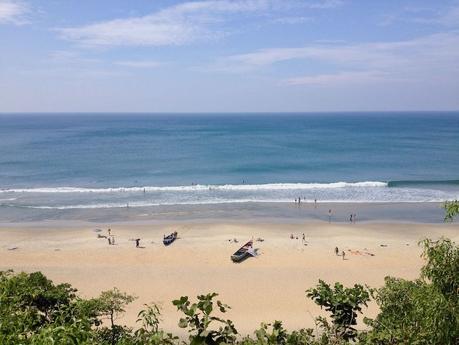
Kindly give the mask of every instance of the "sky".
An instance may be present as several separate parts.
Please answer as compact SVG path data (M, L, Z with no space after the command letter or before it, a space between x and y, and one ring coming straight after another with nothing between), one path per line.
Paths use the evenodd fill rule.
M270 112L459 110L459 0L227 0L174 1L170 0L0 0L0 112Z

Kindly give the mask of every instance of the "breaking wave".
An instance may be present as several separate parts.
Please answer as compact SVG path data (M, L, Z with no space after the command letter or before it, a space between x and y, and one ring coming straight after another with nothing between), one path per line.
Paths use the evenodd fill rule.
M363 182L345 182L323 183L282 183L260 184L241 184L237 185L233 184L217 185L203 185L199 184L195 185L179 186L152 186L130 187L93 188L69 187L46 187L34 188L12 189L1 189L0 193L111 193L134 192L164 192L185 191L189 192L196 191L219 190L225 190L229 191L233 190L238 191L273 190L298 190L321 189L327 189L353 187L388 187L388 182L370 181Z
M459 199L459 186L451 181L429 183L422 181L418 184L414 181L398 181L392 182L370 181L361 182L301 183L240 184L171 186L153 186L98 188L68 187L52 187L4 189L0 191L3 197L0 201L0 206L52 210L146 207L177 205L201 205L243 203L289 203L298 198L307 203L315 200L319 202L342 203L393 203L416 202L438 202Z

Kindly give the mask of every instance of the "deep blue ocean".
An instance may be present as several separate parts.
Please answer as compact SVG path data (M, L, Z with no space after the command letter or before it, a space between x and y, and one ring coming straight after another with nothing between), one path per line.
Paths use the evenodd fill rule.
M211 204L235 202L291 202L299 196L305 201L352 202L428 202L459 198L459 113L415 113L245 114L167 114L163 115L151 114L4 114L0 115L0 206L53 209L130 207L143 206L189 204Z

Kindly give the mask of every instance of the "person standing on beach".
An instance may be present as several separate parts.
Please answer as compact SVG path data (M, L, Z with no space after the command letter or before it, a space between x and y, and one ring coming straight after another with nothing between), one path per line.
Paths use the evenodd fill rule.
M332 214L332 210L330 209L329 208L328 215L329 219L329 223L331 223Z
M316 210L317 206L317 199L314 199L314 207Z
M353 223L356 223L356 214L353 214Z
M298 200L298 205L300 205L301 201L301 197L299 197Z
M136 239L135 240L136 244L136 248L139 248L140 244L140 238Z
M111 236L111 230L109 227L108 232L108 236Z
M338 247L335 247L335 255L338 256L339 251Z
M305 234L303 232L302 237L302 242L305 243L306 242L305 238Z
M345 260L345 253L346 252L342 251L342 259Z
M109 236L107 237L108 241L108 244L111 245L112 244L111 239L111 237Z
M350 223L353 223L353 216L351 213L350 218Z

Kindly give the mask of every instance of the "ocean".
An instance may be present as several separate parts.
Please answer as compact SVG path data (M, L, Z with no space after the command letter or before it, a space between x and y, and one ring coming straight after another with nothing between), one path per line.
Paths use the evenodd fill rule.
M306 203L320 202L333 203L397 203L440 202L459 198L459 113L430 112L414 113L390 113L247 114L0 114L0 207L3 211L27 209L44 210L107 209L146 207L161 207L169 205L206 205L264 203L292 203L299 197Z

